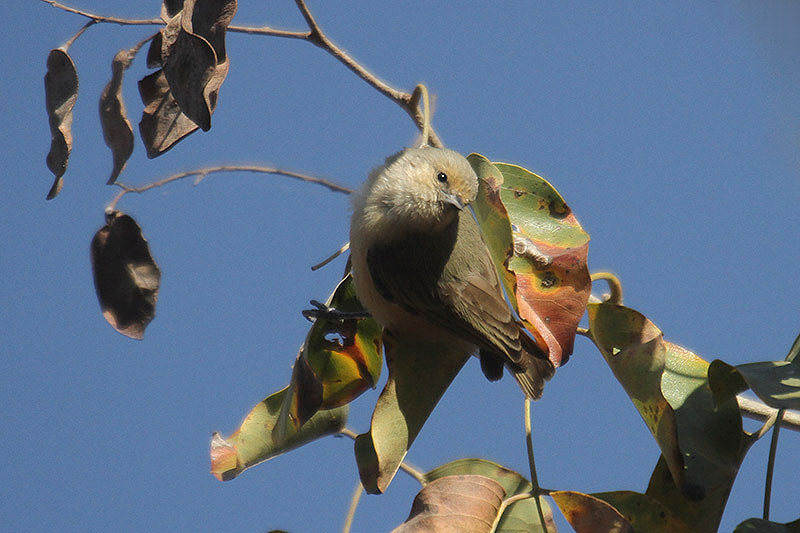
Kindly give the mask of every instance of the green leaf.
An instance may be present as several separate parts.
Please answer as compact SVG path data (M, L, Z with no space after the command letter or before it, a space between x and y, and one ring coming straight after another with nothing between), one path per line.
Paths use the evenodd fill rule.
M768 405L774 408L795 409L800 409L800 364L796 358L793 362L783 361L774 361L750 363L735 366L755 394Z
M794 521L789 523L777 523L757 518L751 518L741 523L735 528L734 533L800 533L800 519Z
M678 444L677 424L674 411L662 392L661 385L667 355L661 331L645 317L634 310L609 303L588 305L589 324L593 339L617 379L625 390L658 444L677 483L682 486L684 480L683 459Z
M424 475L425 481L429 482L446 476L470 474L484 476L492 479L502 486L508 497L518 494L531 492L532 487L531 483L519 473L487 460L475 458L455 460L432 470ZM542 531L536 503L532 497L511 504L506 508L498 525L498 532L509 532L516 531L537 532ZM540 498L548 531L555 531L552 509L545 499Z
M280 411L288 391L288 387L269 396L255 406L247 416L238 430L225 440L218 433L214 433L211 443L211 473L221 481L226 481L232 479L248 468L307 443L327 435L338 432L346 423L348 408L344 406L329 410L320 410L296 431L292 426L276 431L281 423Z
M612 491L614 492L593 493L594 497L604 501L611 505L622 514L635 530L651 533L690 533L691 529L667 508L657 501L643 494L631 491Z
M395 337L385 334L384 342L389 374L387 382L377 401L372 417L370 432L358 436L354 445L361 480L368 494L383 493L389 485L412 443L442 395L469 357L458 347L420 342L414 339Z
M664 504L694 531L716 531L732 485L744 454L744 435L739 408L734 398L719 403L715 402L708 381L708 363L685 348L663 340L660 330L640 313L611 303L589 304L590 329L595 342L656 438L662 453L646 494Z

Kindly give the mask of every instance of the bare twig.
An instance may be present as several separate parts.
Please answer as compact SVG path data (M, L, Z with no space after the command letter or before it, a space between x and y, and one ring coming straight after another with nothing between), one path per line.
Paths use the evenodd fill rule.
M353 190L328 180L292 171L269 167L246 165L221 165L178 173L140 187L132 187L116 181L115 185L123 189L112 201L106 210L113 210L120 199L127 193L142 193L154 188L157 188L172 182L193 176L197 176L196 184L210 174L221 172L247 172L271 174L289 177L310 183L321 185L335 192L350 194Z
M540 488L537 475L534 458L532 437L531 414L531 403L530 399L526 397L524 403L524 408L525 428L527 449L530 469L532 489L534 496L542 530L546 533L548 532L541 503L540 492Z
M351 500L351 501L342 531L345 533L349 533L351 529L355 513L359 502L364 491L363 487L360 481L356 485Z

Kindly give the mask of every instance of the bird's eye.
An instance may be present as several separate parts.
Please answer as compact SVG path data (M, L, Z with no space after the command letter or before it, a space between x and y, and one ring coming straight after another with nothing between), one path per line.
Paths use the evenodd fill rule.
M448 179L447 175L443 172L438 172L437 176L437 180L442 183L446 183L448 180Z

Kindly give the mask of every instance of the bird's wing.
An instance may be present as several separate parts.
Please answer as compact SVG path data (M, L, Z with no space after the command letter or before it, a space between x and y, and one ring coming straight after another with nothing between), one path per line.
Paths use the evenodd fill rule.
M518 363L520 356L519 324L514 320L503 294L503 290L488 250L483 243L476 223L468 211L463 211L451 231L436 235L413 235L390 244L371 246L367 252L367 265L375 287L384 299L400 305L408 311L482 348L500 354L511 363ZM477 238L480 245L467 247L461 245Z

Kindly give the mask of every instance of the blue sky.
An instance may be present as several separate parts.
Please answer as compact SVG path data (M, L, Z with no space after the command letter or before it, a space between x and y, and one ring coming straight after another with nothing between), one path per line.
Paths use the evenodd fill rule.
M283 178L241 174L211 176L194 188L188 181L124 199L118 207L138 219L163 273L157 316L141 343L121 337L103 320L94 294L87 248L116 189L104 187L112 162L99 130L96 105L116 50L132 46L155 28L97 25L71 47L81 83L74 121L74 147L61 196L45 203L51 178L43 160L50 144L42 83L47 55L85 22L36 0L0 6L5 71L0 108L4 205L0 227L0 337L0 404L2 408L0 515L8 531L58 530L339 531L357 478L350 440L327 438L254 468L231 482L220 483L207 472L210 432L231 433L254 404L288 382L292 361L309 325L300 314L310 299L325 299L342 271L343 259L314 274L309 269L347 240L349 205L346 196ZM797 273L800 218L800 7L786 2L608 2L604 3L309 2L327 35L388 83L406 90L423 81L436 96L435 128L450 148L524 166L552 181L591 236L590 270L613 270L622 280L627 304L649 316L671 341L732 364L783 358L798 332L800 291ZM406 114L320 50L300 41L229 34L230 69L209 133L195 133L164 156L150 162L139 143L120 181L140 185L182 170L220 163L262 163L310 173L354 187L384 158L414 141L416 133ZM539 482L544 486L585 491L644 490L659 453L655 443L599 354L586 339L577 339L575 353L533 408ZM490 385L473 360L456 379L413 446L407 460L425 470L460 457L482 456L523 472L527 469L520 392L510 378ZM384 496L363 497L352 531L389 530L405 520L418 485L400 474ZM721 531L760 513L768 441L750 450L732 493ZM787 431L781 438L773 497L773 520L796 520L800 435ZM305 29L292 1L243 2L233 23ZM159 4L80 0L75 7L134 18L156 17ZM126 75L125 98L134 124L142 110L134 82L147 72L141 56ZM353 404L350 427L364 432L380 386Z

